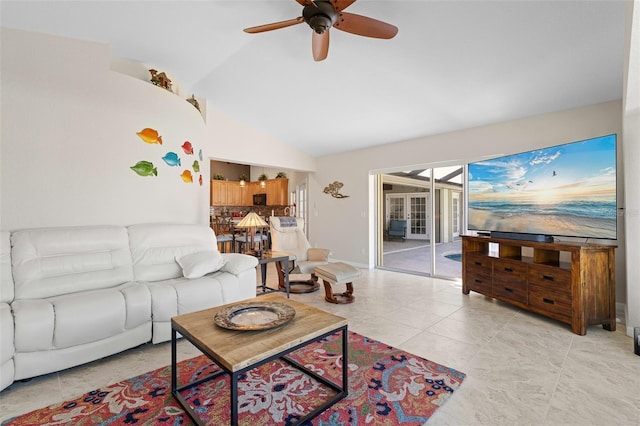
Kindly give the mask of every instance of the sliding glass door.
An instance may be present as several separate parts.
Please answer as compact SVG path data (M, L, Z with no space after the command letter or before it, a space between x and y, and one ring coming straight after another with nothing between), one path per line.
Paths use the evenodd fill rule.
M382 192L378 198L384 204L379 211L384 212L383 223L379 229L384 229L384 234L378 238L382 253L378 257L378 267L427 275L457 278L461 278L461 249L460 232L462 225L463 174L462 165L384 174L377 176L383 181L380 187ZM389 230L391 221L405 221L406 231L403 238L398 238L397 233Z

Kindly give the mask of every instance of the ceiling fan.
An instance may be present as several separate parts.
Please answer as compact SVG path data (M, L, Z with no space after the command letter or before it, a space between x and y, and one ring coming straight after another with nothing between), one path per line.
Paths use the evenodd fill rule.
M312 49L314 61L322 61L327 57L329 45L329 31L331 27L350 33L362 36L384 39L391 39L397 34L398 28L390 24L372 18L342 11L357 0L295 0L304 7L301 16L289 20L243 29L248 33L257 33L274 30L306 22L313 29L312 38Z

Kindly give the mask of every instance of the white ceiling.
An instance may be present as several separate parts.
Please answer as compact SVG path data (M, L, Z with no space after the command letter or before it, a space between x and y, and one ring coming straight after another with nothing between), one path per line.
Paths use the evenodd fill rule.
M187 91L207 100L207 107L315 156L335 153L618 99L622 97L625 2L621 0L595 1L547 1L513 0L499 1L359 0L346 10L390 23L400 28L397 36L390 40L370 39L332 29L328 59L314 63L311 52L311 29L304 24L259 34L244 34L243 28L299 17L303 8L294 0L226 1L14 1L2 0L0 13L2 25L109 44L113 56L142 62L173 75Z

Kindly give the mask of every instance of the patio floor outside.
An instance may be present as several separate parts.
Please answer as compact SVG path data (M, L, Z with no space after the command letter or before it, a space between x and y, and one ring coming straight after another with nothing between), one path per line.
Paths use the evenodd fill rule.
M431 244L429 240L423 240L407 239L403 241L397 240L383 241L383 263L382 267L394 270L411 272L422 274L432 274L430 251ZM449 277L461 279L462 275L462 262L459 260L455 260L445 257L449 255L462 253L461 244L461 239L457 239L452 242L435 244L436 256L436 266L435 275L441 277Z

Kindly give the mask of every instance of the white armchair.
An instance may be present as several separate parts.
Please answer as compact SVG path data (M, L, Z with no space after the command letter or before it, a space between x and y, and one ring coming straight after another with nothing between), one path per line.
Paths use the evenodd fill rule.
M270 225L271 239L271 250L277 252L283 252L289 254L290 274L303 274L312 276L307 280L290 280L290 291L294 293L305 293L315 291L319 288L318 278L315 274L315 267L329 263L328 259L330 254L330 250L322 248L313 248L307 239L304 233L304 219L296 217L285 217L271 216L269 221ZM285 288L284 275L282 270L278 267L279 281L280 288Z

